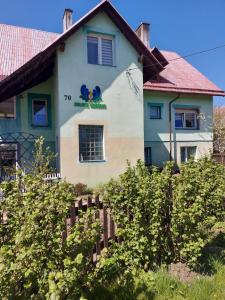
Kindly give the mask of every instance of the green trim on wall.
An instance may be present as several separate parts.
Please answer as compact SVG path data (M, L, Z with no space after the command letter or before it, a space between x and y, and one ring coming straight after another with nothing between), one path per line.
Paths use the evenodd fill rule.
M153 106L158 106L163 107L164 105L164 103L158 103L148 102L148 105Z
M176 108L183 109L181 108L186 109L200 109L201 107L202 106L190 105L177 104L173 104L173 108Z
M52 127L52 123L51 108L51 95L49 94L30 93L29 93L28 94L28 117L29 127L32 129L48 129ZM47 100L47 109L48 125L46 126L37 126L32 124L32 102L34 99Z
M113 32L105 31L100 28L90 26L86 26L86 24L83 28L86 33L91 33L103 35L107 35L109 36L116 37L116 36L119 32L119 31L117 32Z
M200 143L198 142L213 142L213 140L179 140L173 141L172 139L172 143L187 143L191 142L190 143L196 142ZM161 144L165 143L169 143L171 141L167 140L153 141L147 141L147 140L143 142L148 143L163 143Z

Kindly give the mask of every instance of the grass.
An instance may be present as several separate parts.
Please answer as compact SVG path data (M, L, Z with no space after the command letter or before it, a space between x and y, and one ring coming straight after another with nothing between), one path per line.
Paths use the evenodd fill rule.
M157 300L169 300L167 299L175 300L179 300L183 299L190 300L221 300L225 299L225 266L217 261L215 261L215 267L216 271L214 275L210 276L202 276L198 279L195 279L192 283L188 284L182 283L175 279L173 279L165 272L160 272L160 271L155 274L155 293L152 299ZM149 298L143 298L144 300Z
M99 286L87 299L102 300L106 299L107 300L224 300L225 298L225 231L217 231L208 245L208 249L203 255L201 268L199 270L199 276L189 283L182 283L177 279L168 274L166 270L161 268L156 272L150 272L146 273L143 271L138 272L128 283L122 285L122 281L111 282L110 286L106 287Z

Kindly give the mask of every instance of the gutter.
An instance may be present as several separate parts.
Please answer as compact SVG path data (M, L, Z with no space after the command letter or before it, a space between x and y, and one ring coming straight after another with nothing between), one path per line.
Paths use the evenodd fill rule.
M180 98L180 92L176 97L169 102L169 149L170 161L172 161L172 103L173 103L178 99Z

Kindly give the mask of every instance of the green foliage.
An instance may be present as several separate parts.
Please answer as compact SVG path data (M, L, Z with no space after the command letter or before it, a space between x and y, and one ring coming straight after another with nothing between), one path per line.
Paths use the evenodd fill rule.
M91 259L91 253L94 245L100 234L100 226L97 222L93 222L93 213L90 209L85 213L81 214L79 220L69 233L67 239L62 240L62 234L66 228L65 222L71 205L74 200L74 187L64 182L55 183L50 185L43 182L43 173L48 167L37 165L39 172L27 175L18 174L17 180L2 183L0 187L3 191L4 195L4 199L1 203L0 210L1 215L7 212L7 219L4 224L0 224L0 299L75 299L79 297L88 286L88 277L93 271L93 265Z
M28 169L29 173L30 173L34 175L39 174L46 174L51 172L55 170L54 169L53 166L56 158L56 154L55 154L51 151L49 147L45 147L45 141L43 137L41 137L35 141L34 155L34 159L32 163L31 162L31 167L29 171Z
M182 261L192 266L196 266L208 239L207 231L212 227L215 222L223 219L224 213L225 177L224 167L215 163L209 159L205 158L197 162L191 161L181 166L180 174L174 174L174 164L168 163L162 172L154 167L150 173L140 160L134 168L129 165L125 173L120 176L118 180L111 180L106 187L103 197L104 203L108 205L112 210L116 222L119 226L116 236L124 242L120 243L114 243L108 252L108 257L113 257L117 268L124 270L130 267L144 267L146 270L163 264L168 264L171 262ZM104 266L102 266L100 271L104 272Z
M101 231L99 222L92 222L95 211L91 210L81 214L75 226L70 229L67 238L62 239L70 206L74 200L74 186L62 181L48 185L43 180L43 175L49 172L52 157L43 150L43 139L37 143L33 173L25 175L19 172L15 181L4 182L0 186L4 194L4 199L0 204L0 213L6 220L0 226L0 299L102 299L138 300L153 299L159 300L168 299L205 299L222 299L224 292L224 283L225 269L221 262L215 260L218 255L211 255L210 251L224 250L224 239L223 226L225 202L225 173L224 167L206 158L197 162L191 161L181 166L179 174L174 174L174 164L168 163L161 173L156 167L149 171L140 160L134 168L129 163L126 172L116 180L111 180L106 186L97 188L102 192L104 204L111 209L118 228L116 232L117 239L121 243L113 242L109 248L103 250L95 266L91 260L91 254L96 241L100 239ZM207 261L208 266L216 273L211 279L207 277L196 280L188 286L169 276L163 267L155 273L148 271L173 262L182 261L195 268L201 262L203 249L212 260ZM87 193L87 186L78 183L75 191L78 196Z
M95 287L86 295L86 299L91 300L93 299L98 300L185 300L209 300L213 299L220 300L224 300L225 288L224 282L225 270L225 265L217 264L216 272L212 277L200 276L189 283L183 283L174 277L168 274L164 268L161 268L155 272L145 272L142 270L136 270L138 271L131 270L128 276L124 274L123 279L119 278L112 280L106 285L100 285Z

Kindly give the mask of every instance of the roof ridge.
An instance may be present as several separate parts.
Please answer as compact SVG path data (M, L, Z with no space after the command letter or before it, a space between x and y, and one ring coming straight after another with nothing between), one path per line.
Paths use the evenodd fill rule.
M26 27L18 25L14 25L10 24L0 23L0 27L1 25L5 26L12 27L16 28L29 30L42 32L43 33L51 34L60 35L60 33L53 32L49 31L41 30L39 29Z

